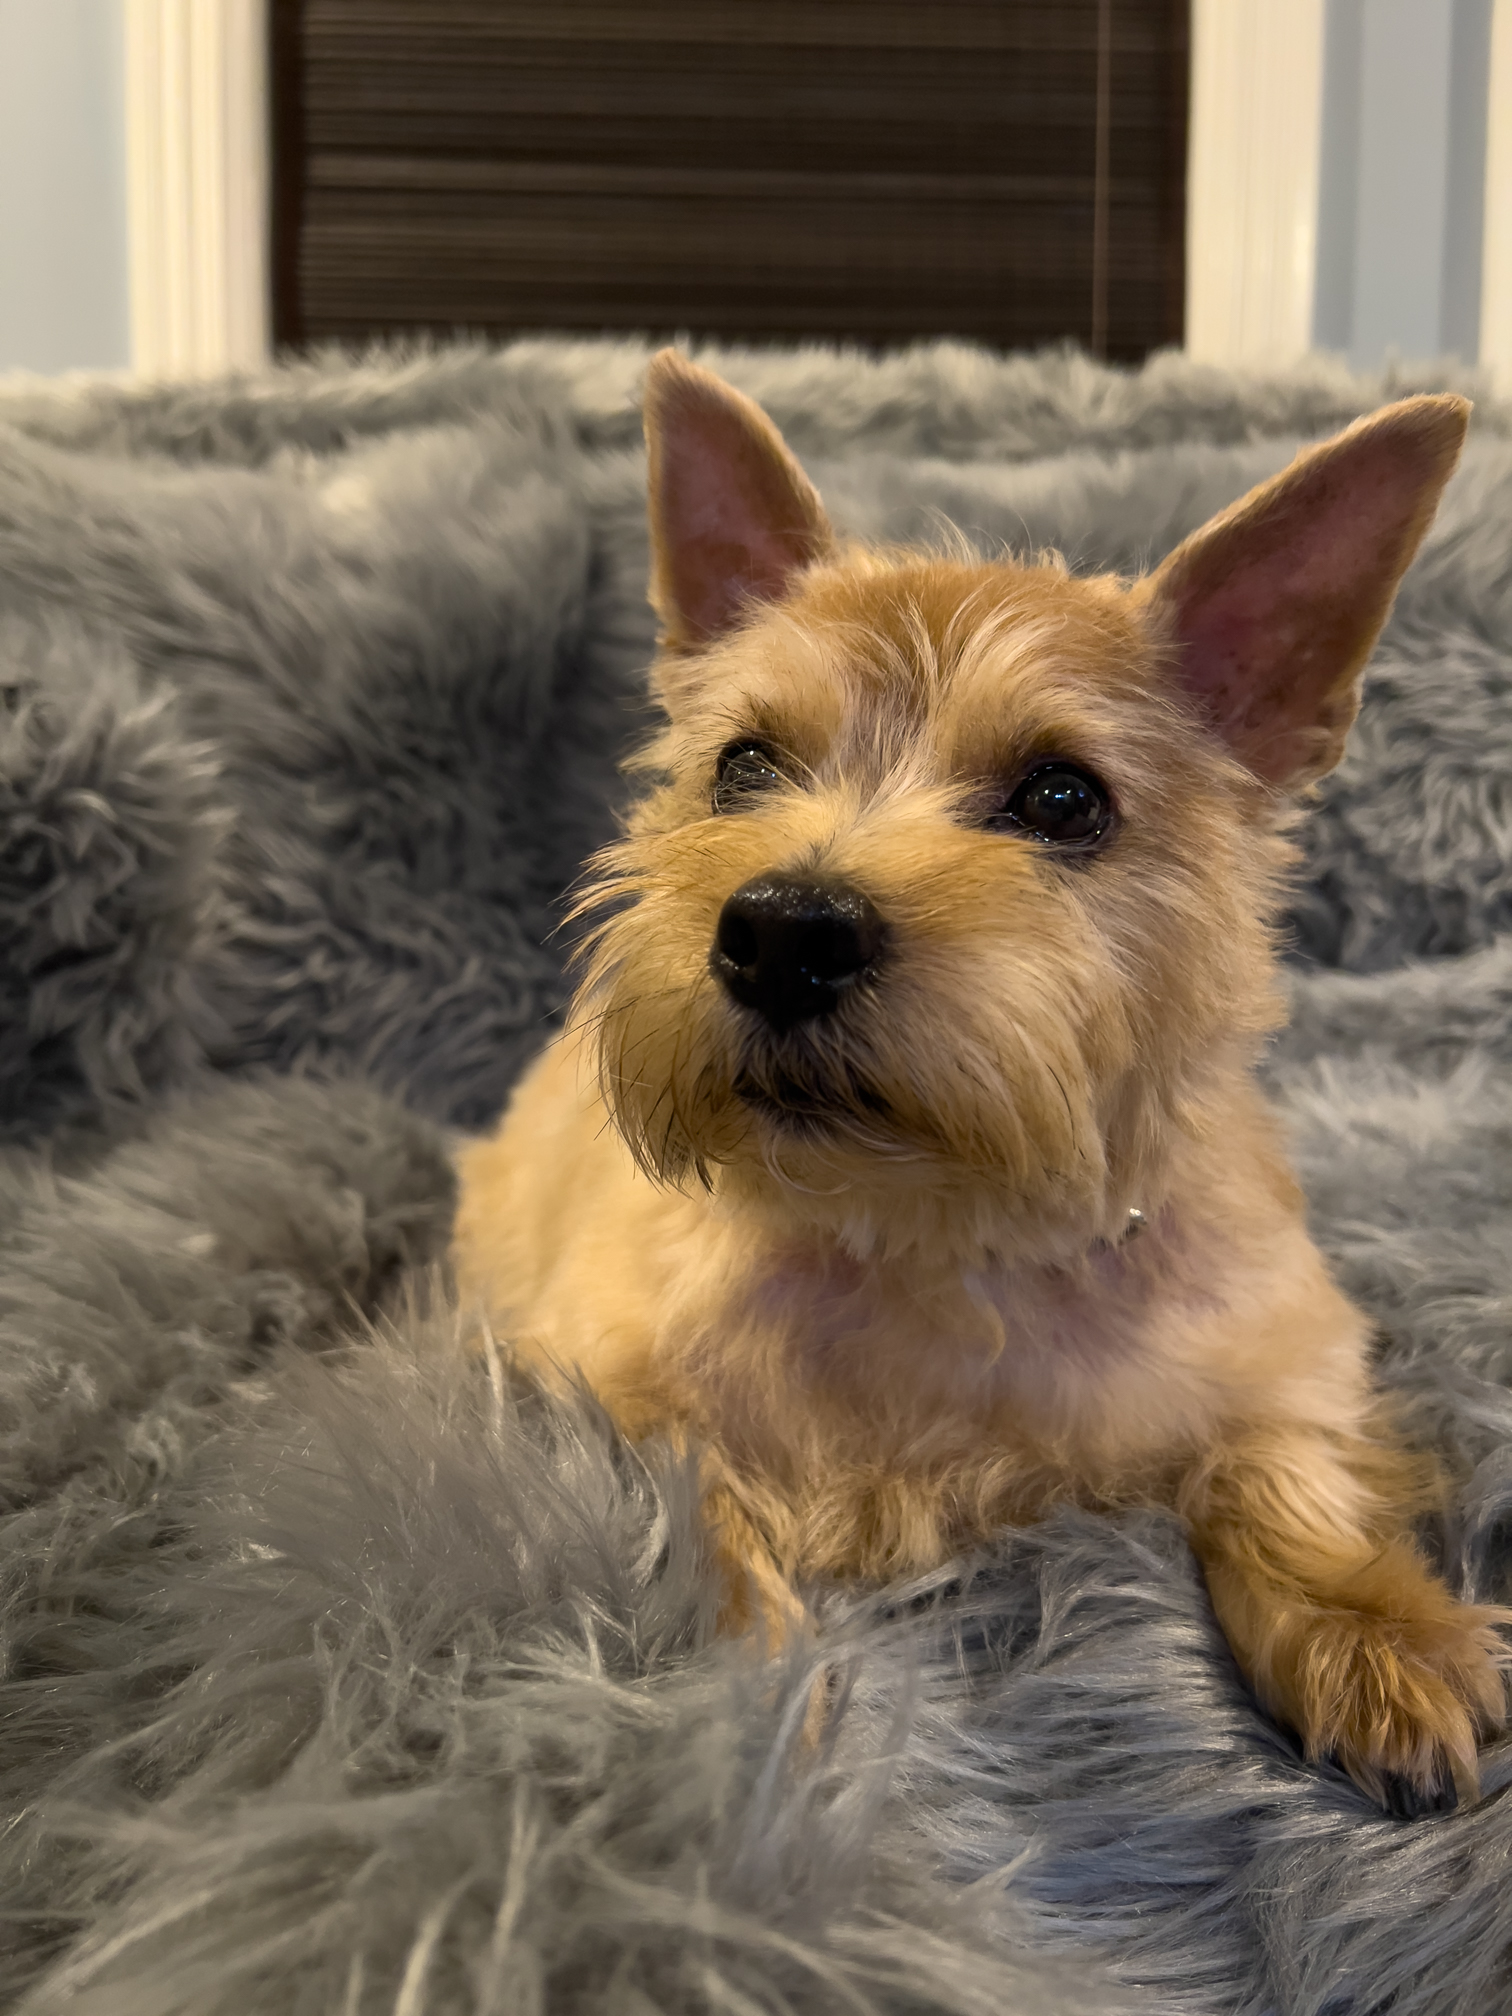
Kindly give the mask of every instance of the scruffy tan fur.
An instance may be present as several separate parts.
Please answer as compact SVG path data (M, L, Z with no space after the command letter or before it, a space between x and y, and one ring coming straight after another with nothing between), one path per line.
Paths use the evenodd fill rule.
M633 1437L663 1432L706 1449L707 1506L729 1575L729 1623L795 1624L809 1577L907 1575L1060 1501L1179 1509L1237 1659L1267 1707L1379 1797L1390 1773L1429 1791L1447 1768L1473 1792L1477 1735L1503 1718L1496 1612L1457 1604L1420 1558L1409 1528L1436 1490L1430 1467L1398 1448L1370 1386L1366 1323L1330 1281L1251 1066L1280 1015L1273 946L1288 794L1332 766L1357 703L1358 674L1459 449L1463 402L1409 401L1323 449L1203 531L1144 582L1074 579L1054 559L1027 565L843 547L770 423L710 375L664 352L647 385L655 599L666 631L656 676L669 724L637 764L651 782L622 842L599 860L585 908L604 906L572 1024L520 1086L500 1133L464 1150L455 1260L463 1290L529 1360L583 1376ZM877 977L832 1015L775 1035L710 975L710 946L730 893L769 870L797 867L865 890L890 933ZM1093 859L1075 859L979 820L1009 781L1044 756L1074 758L1110 787L1117 826ZM783 751L787 781L736 810L710 811L719 753L745 736Z

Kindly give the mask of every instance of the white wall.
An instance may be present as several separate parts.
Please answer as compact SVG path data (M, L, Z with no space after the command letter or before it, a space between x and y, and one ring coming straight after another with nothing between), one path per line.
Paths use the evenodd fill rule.
M77 367L121 367L130 359L121 0L0 0L0 371L19 367L47 373Z
M1326 0L1313 340L1368 367L1393 352L1409 358L1453 354L1472 362L1479 352L1491 0Z
M1512 0L1192 0L1194 47L1188 217L1187 347L1195 357L1222 363L1285 363L1311 347L1343 354L1359 367L1452 354L1489 368L1503 388L1512 391Z

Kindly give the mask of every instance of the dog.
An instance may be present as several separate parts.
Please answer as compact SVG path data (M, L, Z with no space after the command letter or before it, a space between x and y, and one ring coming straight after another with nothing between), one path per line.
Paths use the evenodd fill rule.
M1477 1738L1504 1722L1500 1610L1458 1603L1418 1552L1412 1525L1438 1492L1433 1464L1404 1445L1369 1377L1370 1324L1331 1281L1253 1067L1282 1014L1275 949L1295 801L1340 758L1368 656L1460 451L1470 409L1454 396L1402 400L1304 453L1136 580L1075 577L1054 554L1023 562L842 543L799 465L761 409L708 371L664 349L645 380L653 602L663 633L652 678L667 724L633 764L647 788L582 896L584 978L567 1026L519 1086L499 1133L463 1148L454 1257L459 1289L529 1364L587 1382L626 1433L695 1447L732 1630L799 1631L805 1584L915 1575L1058 1504L1171 1507L1183 1520L1232 1652L1262 1706L1399 1815L1441 1810L1477 1791Z

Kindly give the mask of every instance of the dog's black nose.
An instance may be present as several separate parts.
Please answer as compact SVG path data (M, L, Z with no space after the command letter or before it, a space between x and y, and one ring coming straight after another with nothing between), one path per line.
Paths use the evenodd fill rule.
M723 905L710 958L711 970L737 1002L760 1012L778 1031L834 1011L845 989L870 971L882 948L886 927L873 905L860 891L840 883L771 874L744 884Z

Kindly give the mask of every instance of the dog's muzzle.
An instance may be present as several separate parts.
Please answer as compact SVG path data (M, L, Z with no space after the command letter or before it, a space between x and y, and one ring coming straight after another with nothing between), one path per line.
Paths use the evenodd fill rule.
M833 1014L848 991L873 974L886 940L886 925L866 895L847 884L772 873L752 880L733 893L723 906L710 956L710 970L736 1002L758 1012L781 1034L798 1023Z

